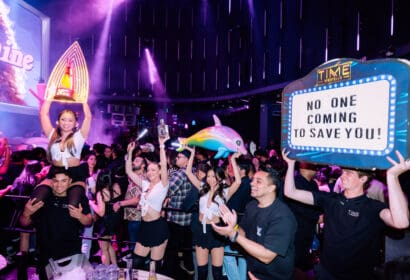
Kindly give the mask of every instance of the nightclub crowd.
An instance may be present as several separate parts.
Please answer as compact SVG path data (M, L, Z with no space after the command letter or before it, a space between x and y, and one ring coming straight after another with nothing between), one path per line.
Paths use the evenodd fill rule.
M39 279L47 279L46 268L50 258L56 260L81 253L92 263L113 264L124 267L128 260L134 269L150 270L150 279L157 279L157 273L176 279L399 279L397 275L409 275L409 244L403 243L399 252L389 252L388 240L401 239L390 236L408 236L409 220L409 176L410 162L397 152L397 158L386 158L392 165L387 171L375 171L345 168L333 165L322 166L290 159L287 152L272 144L267 147L253 149L245 143L248 152L238 151L230 154L227 158L215 158L215 152L201 148L185 145L176 149L169 144L169 133L149 141L124 136L116 143L97 143L90 146L87 137L92 125L92 116L87 104L83 104L85 119L79 125L76 112L68 110L61 111L54 128L49 116L51 101L43 101L40 112L41 126L50 143L47 149L39 147L21 150L9 145L6 134L0 137L0 173L2 221L0 253L6 258L8 267L17 267L18 279L28 279L27 271L29 266L36 266Z

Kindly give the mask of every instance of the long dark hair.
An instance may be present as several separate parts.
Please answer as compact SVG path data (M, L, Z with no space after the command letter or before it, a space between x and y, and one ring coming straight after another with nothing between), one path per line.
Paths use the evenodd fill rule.
M88 164L87 165L88 169L89 168L88 163L88 159L92 156L94 156L97 160L97 154L96 156L95 152L90 152L84 157L83 161ZM92 172L93 172L94 175L98 170L98 168L97 163L93 168Z
M211 188L207 182L206 181L207 175L208 177L209 172L214 172L218 185L218 188L212 197L212 201L218 204L215 200L215 198L218 194L226 203L223 193L223 192L225 188L230 187L226 184L225 180L226 178L225 173L223 168L218 166L216 166L209 169L206 174L207 174L205 178L205 184L201 190L199 194L202 196L209 192Z
M114 196L115 192L113 186L113 180L111 172L109 169L104 169L100 171L97 177L96 186L96 193L101 192L102 197L104 198L103 195L103 191L104 189L108 189L110 197L109 198L110 201Z

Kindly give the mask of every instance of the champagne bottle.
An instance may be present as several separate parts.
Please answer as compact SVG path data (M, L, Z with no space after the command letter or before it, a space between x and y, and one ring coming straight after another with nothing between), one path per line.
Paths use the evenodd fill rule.
M72 78L71 67L70 63L67 62L65 69L65 71L60 81L59 87L58 85L54 98L54 99L59 100L75 101L74 100L73 80Z
M165 124L164 119L160 119L160 122L158 126L158 137L161 138L165 138L169 136L169 130L168 125Z

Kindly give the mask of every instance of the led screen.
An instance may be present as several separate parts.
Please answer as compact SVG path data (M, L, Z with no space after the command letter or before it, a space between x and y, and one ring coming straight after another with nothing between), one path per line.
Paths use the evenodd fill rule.
M48 51L48 46L49 34L48 25L49 19L23 1L9 0L0 0L0 99L0 103L12 105L18 105L38 108L38 100L28 91L31 89L36 90L36 84L42 79L46 79L44 70L47 69Z

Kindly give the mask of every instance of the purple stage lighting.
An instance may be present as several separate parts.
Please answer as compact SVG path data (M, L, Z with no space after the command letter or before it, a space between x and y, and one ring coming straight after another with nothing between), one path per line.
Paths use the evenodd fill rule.
M96 49L93 63L90 72L90 77L92 85L92 89L93 93L89 95L89 102L97 98L98 98L97 93L101 92L104 86L104 67L106 67L106 56L112 17L114 11L122 1L114 0L107 1L104 1L100 9L105 8L104 14L106 15L98 44ZM108 134L105 127L109 126L108 121L104 119L101 112L95 115L93 122L93 128L90 132L88 139L91 140L89 144L98 143L103 143L107 144L112 143L114 137L110 131Z
M206 21L207 15L208 5L207 0L202 0L201 5L202 21L203 25L206 25Z
M254 7L253 0L248 0L248 3L249 13L252 18L254 18Z
M87 32L95 26L95 24L106 18L111 11L114 11L123 4L127 0L95 0L91 1L66 1L70 3L67 9L58 9L61 5L56 4L62 1L46 1L49 2L55 2L56 12L62 20L58 21L55 26L53 26L56 30L60 30L78 36L83 33Z
M108 15L105 19L103 28L101 32L101 36L97 47L95 57L94 64L91 71L91 76L92 82L94 86L93 87L94 92L100 92L103 84L102 82L103 76L103 71L105 64L105 58L107 50L107 46L112 16L113 9L115 0L111 0L107 2L110 5L106 7L108 9L106 13Z
M158 72L152 57L148 48L145 48L145 53L147 61L149 74L149 79L152 86L158 81Z
M154 96L161 96L165 94L165 90L156 66L149 49L145 48L144 50L148 67L148 72L149 80Z

